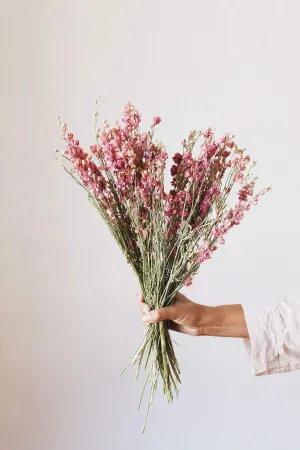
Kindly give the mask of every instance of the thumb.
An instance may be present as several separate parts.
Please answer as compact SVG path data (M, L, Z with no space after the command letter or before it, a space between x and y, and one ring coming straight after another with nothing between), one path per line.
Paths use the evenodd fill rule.
M142 317L143 322L147 324L148 323L156 323L162 320L172 320L173 316L173 310L172 306L168 306L168 307L161 308L156 310L153 310L149 312Z

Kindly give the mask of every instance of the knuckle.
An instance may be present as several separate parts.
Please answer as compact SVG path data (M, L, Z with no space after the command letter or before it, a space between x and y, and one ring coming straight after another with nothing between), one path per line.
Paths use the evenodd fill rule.
M160 321L162 317L161 312L156 310L156 311L153 312L153 317L155 321Z

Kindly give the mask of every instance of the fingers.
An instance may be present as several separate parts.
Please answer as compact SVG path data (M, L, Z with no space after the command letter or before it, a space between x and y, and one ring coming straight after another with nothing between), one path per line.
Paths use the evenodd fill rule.
M162 320L173 320L174 316L174 308L171 306L151 311L151 308L145 303L143 294L142 293L138 293L140 307L140 311L142 318L142 319L145 324L152 323L156 323Z
M136 294L137 297L140 305L141 313L142 311L142 306L144 303L144 297L142 292L141 289L139 289Z
M173 311L172 307L166 307L157 310L153 310L146 313L142 316L142 319L145 324L152 323L156 323L162 320L172 320L173 318Z
M136 297L137 297L139 302L142 303L144 302L144 297L142 292L140 288L138 289L137 289L136 293Z
M146 314L150 311L150 307L144 302L144 298L142 293L140 292L137 294L139 299L139 304L140 312L142 316Z
M144 303L140 303L140 311L142 316L146 314L150 311L150 307L146 304Z
M144 297L140 289L136 292L136 295L138 299L139 303L139 307L141 315L147 314L150 309L144 302Z

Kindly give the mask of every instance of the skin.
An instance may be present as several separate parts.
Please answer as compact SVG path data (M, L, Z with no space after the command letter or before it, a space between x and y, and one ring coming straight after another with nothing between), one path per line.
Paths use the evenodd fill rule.
M149 306L144 302L144 298L140 295L140 311L144 324L152 323L156 323L162 320L167 320L169 328L175 331L194 336L214 336L225 337L248 338L249 336L242 306L238 304L218 306L213 307L201 305L190 300L184 294L178 293L172 305L168 307L150 311Z

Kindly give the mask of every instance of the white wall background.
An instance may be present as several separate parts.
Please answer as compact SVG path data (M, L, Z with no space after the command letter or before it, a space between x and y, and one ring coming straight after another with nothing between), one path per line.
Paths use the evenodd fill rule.
M113 240L81 190L62 172L52 156L52 150L61 144L54 119L59 113L86 146L93 143L93 97L102 94L102 116L114 121L119 115L128 98L142 111L146 124L156 113L164 118L158 133L171 152L175 152L191 127L216 127L220 132L233 131L259 162L258 169L262 186L272 184L274 189L231 235L226 244L203 269L188 294L193 299L206 304L273 301L299 288L299 222L300 164L299 131L300 80L299 27L300 3L296 0L235 0L137 1L5 0L1 8L1 225L0 374L0 450L119 450L123 449L208 450L299 449L300 373L254 378L241 340L176 336L181 346L178 351L183 381L179 402L169 406L161 395L156 395L146 435L140 435L144 412L136 412L139 389L134 390L132 370L120 378L119 371L139 342L142 331L135 296L135 280Z

